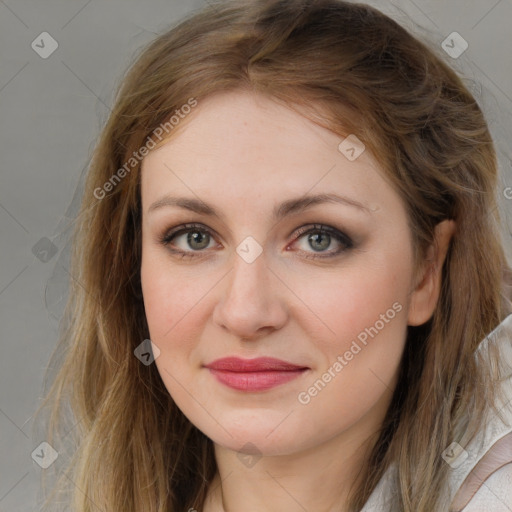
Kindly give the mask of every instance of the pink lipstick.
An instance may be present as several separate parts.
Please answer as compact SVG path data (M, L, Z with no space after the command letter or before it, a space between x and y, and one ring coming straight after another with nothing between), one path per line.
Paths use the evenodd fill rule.
M242 391L263 391L285 383L298 377L310 368L297 365L278 359L267 357L263 357L252 359L243 359L235 357L228 357L216 360L209 364L205 365L216 378L220 382L234 389Z

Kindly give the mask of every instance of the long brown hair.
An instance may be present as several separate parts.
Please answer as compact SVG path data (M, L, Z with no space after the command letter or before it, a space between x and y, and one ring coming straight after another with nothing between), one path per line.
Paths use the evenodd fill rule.
M396 509L405 512L445 510L447 466L440 455L453 440L462 444L474 437L497 394L489 365L483 365L475 351L479 343L511 311L503 276L509 271L500 240L500 223L494 191L497 185L497 154L480 107L456 73L440 57L397 23L374 8L339 0L262 0L217 2L192 15L157 38L142 51L119 87L114 106L95 149L88 173L81 208L74 229L70 292L60 340L52 358L58 371L40 409L52 405L47 440L64 455L60 458L62 471L53 491L66 492L75 512L91 510L141 512L201 510L216 468L212 441L190 423L169 396L155 365L144 365L134 356L134 349L149 337L140 284L141 263L140 161L132 160L142 146L160 143L173 136L188 119L181 120L171 129L168 119L190 101L200 101L217 92L244 89L268 95L343 137L353 133L373 152L407 208L418 264L433 240L434 228L443 219L455 219L457 226L443 268L443 286L433 317L424 326L409 328L400 379L371 456L361 471L361 484L352 490L350 510L360 510L388 466L396 464ZM168 122L164 140L157 128ZM70 424L65 407L74 414Z

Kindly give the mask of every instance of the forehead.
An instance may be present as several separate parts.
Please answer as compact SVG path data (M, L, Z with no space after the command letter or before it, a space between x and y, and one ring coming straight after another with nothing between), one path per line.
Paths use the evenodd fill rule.
M338 147L345 138L322 127L291 109L277 103L262 95L243 91L218 94L203 100L184 121L179 131L164 144L144 158L142 165L142 197L144 210L164 193L178 193L201 198L218 198L218 204L240 198L263 205L263 200L276 204L284 198L310 193L339 193L367 203L371 209L379 208L388 201L396 202L399 198L386 180L373 155L367 150L351 161Z

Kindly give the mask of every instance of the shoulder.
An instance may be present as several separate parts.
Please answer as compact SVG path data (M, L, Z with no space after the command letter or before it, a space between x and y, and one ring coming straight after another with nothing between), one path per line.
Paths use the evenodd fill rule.
M512 511L512 461L495 472L486 480L468 503L462 510L462 512L481 512L484 510L487 512L508 512Z
M490 343L496 344L499 348L501 366L499 370L500 389L504 393L497 400L498 414L490 407L481 429L471 441L463 446L459 446L458 455L450 461L451 470L448 475L446 503L451 503L451 507L446 506L446 510L461 512L512 512L512 313L480 343L479 349L484 357L480 360L485 364ZM361 512L381 512L385 510L398 510L395 502L399 484L398 467L396 463L392 463L376 486ZM493 364L490 359L488 364Z
M467 446L465 451L467 459L461 466L452 473L451 483L457 492L452 503L453 510L461 512L512 512L512 315L509 315L482 343L480 347L483 353L487 352L490 343L496 344L500 350L500 361L502 365L499 372L500 387L503 394L498 400L499 413L489 410L489 415L481 430L474 440Z

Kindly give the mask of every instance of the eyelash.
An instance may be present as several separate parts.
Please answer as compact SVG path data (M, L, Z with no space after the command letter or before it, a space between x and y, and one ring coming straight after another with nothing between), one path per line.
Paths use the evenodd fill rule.
M318 253L314 256L304 256L309 259L326 259L336 257L345 251L353 248L353 242L349 236L342 232L334 228L319 224L313 224L298 228L294 233L295 238L294 241L304 235L312 233L317 233L326 234L332 237L345 247L338 250L325 253ZM214 232L202 225L193 223L182 225L164 233L159 239L160 243L168 248L169 251L182 259L186 259L200 257L204 257L203 250L193 251L185 251L170 248L169 245L173 238L179 235L195 231L206 233L215 240Z

